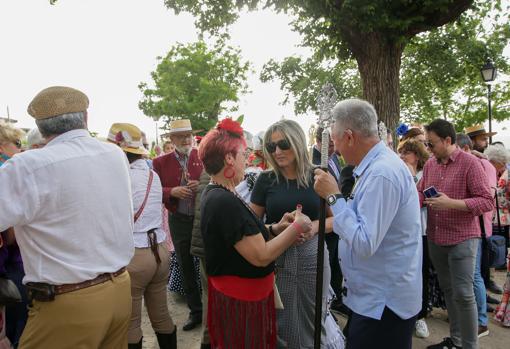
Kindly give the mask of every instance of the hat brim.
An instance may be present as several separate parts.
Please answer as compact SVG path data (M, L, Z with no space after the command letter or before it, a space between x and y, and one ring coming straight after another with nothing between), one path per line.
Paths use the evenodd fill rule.
M124 152L128 152L133 154L142 155L147 155L149 152L144 148L135 148L121 147L121 148Z
M484 136L491 137L497 134L497 132L487 132L483 130L479 130L481 131L476 131L466 134L471 138L473 138L479 136Z

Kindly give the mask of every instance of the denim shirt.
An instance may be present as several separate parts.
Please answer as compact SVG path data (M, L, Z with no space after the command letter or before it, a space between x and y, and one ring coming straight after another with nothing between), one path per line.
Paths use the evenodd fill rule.
M344 277L345 292L344 303L357 314L379 320L386 306L404 320L415 316L421 310L422 286L421 266L422 262L422 245L419 202L416 187L412 176L402 160L381 142L373 147L354 170L356 183L350 198L338 200L332 207L334 215L334 232L339 235L339 257Z

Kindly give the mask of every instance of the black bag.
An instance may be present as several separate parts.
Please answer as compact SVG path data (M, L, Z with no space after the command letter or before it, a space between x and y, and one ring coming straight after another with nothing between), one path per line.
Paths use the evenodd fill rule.
M488 238L486 236L485 227L483 219L483 214L479 218L482 235L482 265L490 267L499 267L506 264L506 258L507 254L506 247L506 241L504 237L498 235L494 235ZM496 195L496 211L497 215L498 229L501 230L501 225L500 220L497 193Z
M20 303L22 301L20 292L15 284L9 279L0 276L0 305L4 306L16 303Z

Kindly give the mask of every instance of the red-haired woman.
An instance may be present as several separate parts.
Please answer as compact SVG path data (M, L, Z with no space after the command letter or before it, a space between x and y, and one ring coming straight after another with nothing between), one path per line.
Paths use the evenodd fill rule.
M212 348L276 348L276 325L274 291L274 260L292 244L302 242L308 237L311 229L311 220L298 209L294 214L286 214L281 223L288 226L277 237L269 241L269 233L264 225L236 193L235 186L243 179L246 159L246 145L241 126L230 119L225 119L206 135L200 145L199 156L207 173L211 175L211 183L204 190L201 206L201 230L204 242L208 280L208 324Z

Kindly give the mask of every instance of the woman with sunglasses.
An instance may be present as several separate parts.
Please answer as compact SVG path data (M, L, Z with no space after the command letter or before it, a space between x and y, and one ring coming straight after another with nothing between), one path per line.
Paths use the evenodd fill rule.
M269 127L264 136L264 155L272 169L261 173L258 178L251 196L251 207L260 218L265 216L272 239L280 235L281 228L278 223L286 212L292 211L298 204L302 206L303 212L313 221L313 232L317 232L320 206L320 200L313 187L313 169L307 149L305 135L299 124L291 120L282 120ZM284 309L277 311L278 341L280 346L291 348L313 348L314 342L315 290L316 279L318 236L302 244L290 247L276 262L276 281ZM327 248L325 251L324 262L322 335L321 348L343 348L343 337L335 321L328 311L327 303L332 293L329 287L331 275ZM332 231L332 222L329 218L326 223L326 231Z
M201 198L201 230L205 250L206 268L208 279L208 328L212 348L233 349L241 348L250 349L276 349L276 329L274 285L274 260L291 245L302 240L311 230L311 220L299 210L287 221L286 228L275 238L269 241L269 233L263 223L236 192L235 187L243 180L246 158L246 144L240 124L228 118L223 120L203 138L199 148L199 157L206 171L211 177L211 183L205 188Z
M22 145L21 139L24 137L24 132L21 130L13 127L9 124L0 121L0 167L8 160L13 156L21 151Z

